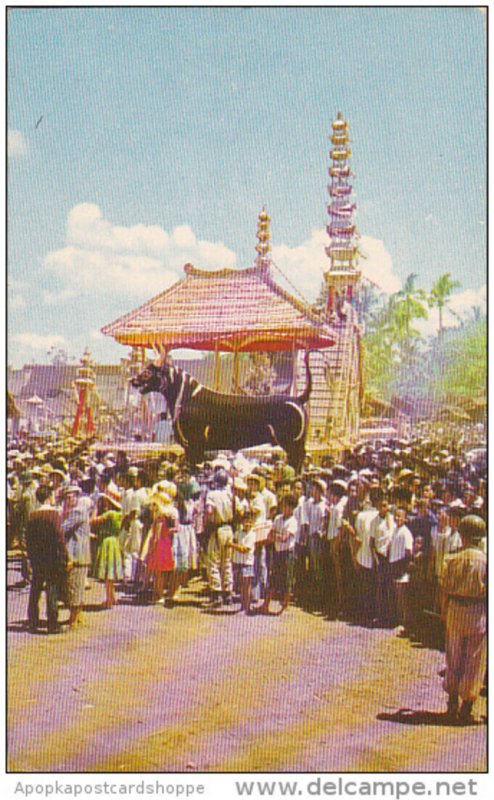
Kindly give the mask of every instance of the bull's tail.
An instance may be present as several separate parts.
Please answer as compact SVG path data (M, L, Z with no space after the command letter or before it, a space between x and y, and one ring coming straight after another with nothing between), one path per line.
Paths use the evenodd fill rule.
M312 350L307 350L305 354L306 378L306 387L303 393L299 395L297 399L300 404L304 405L308 402L312 389L312 377L309 365L309 357Z

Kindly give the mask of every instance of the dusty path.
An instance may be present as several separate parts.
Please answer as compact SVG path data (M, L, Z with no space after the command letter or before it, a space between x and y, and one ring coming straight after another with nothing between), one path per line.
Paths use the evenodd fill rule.
M161 606L137 606L124 601L112 611L99 611L104 589L96 583L87 594L86 626L58 637L28 634L19 625L26 616L28 592L16 590L8 591L8 767L10 771L43 772L230 772L271 771L336 772L472 772L486 769L487 727L459 728L440 724L445 699L438 673L444 665L444 656L436 650L418 647L386 630L370 630L340 622L328 622L292 607L282 616L246 618L243 614L204 612L197 582L181 595L176 609L166 610ZM485 715L484 699L478 710Z

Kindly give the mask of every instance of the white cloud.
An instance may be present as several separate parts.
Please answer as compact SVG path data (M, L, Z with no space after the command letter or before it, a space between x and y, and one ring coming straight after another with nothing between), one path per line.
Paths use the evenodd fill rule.
M321 287L324 273L329 269L330 263L324 249L329 243L328 235L325 230L313 230L310 238L298 247L291 248L286 245L280 245L273 247L273 258L275 262L308 301L315 301ZM401 280L393 271L392 258L382 241L368 237L362 237L359 243L360 249L366 258L361 258L358 267L361 272L381 289L389 293L393 293L401 288Z
M170 234L159 226L138 225L127 227L115 226L103 217L97 204L83 203L74 207L68 215L67 228L67 246L48 254L44 260L44 267L59 279L62 289L56 293L45 292L45 302L66 299L77 294L101 292L129 295L138 301L144 300L168 287L183 275L183 264L190 262L202 268L221 268L235 266L236 255L221 242L199 241L191 228L186 225L175 227Z
M138 303L166 289L183 275L183 265L188 262L206 269L217 269L236 266L236 254L222 243L199 240L189 225L177 226L169 232L156 225L148 226L140 224L127 227L114 225L104 217L96 204L82 202L70 210L67 221L66 246L47 255L44 260L45 269L57 277L61 288L56 291L44 291L44 302L53 305L83 294L106 293L126 295ZM277 245L273 249L273 259L291 283L310 301L315 300L321 288L324 273L329 267L329 260L324 252L329 240L325 230L313 230L309 239L298 246ZM401 289L401 281L393 271L392 260L382 241L363 236L359 243L367 259L361 259L359 266L363 274L384 290L390 293Z
M487 286L485 285L478 290L469 289L451 295L448 305L443 311L443 316L442 323L444 328L458 327L462 320L466 320L472 316L474 307L479 307L483 315L486 313ZM438 332L439 324L439 313L436 307L429 309L429 315L428 320L415 321L414 325L420 332L423 336L430 336L434 335Z
M487 287L485 284L478 290L465 290L451 296L450 305L451 309L461 316L472 311L473 307L479 307L484 314L486 313L487 303Z
M164 269L161 261L147 256L133 256L94 250L87 250L71 246L49 253L43 262L47 270L58 277L61 284L70 287L67 291L71 291L73 296L80 294L88 294L94 296L101 294L129 295L138 300L146 299L163 290L177 280L178 273L168 269Z
M100 209L96 204L83 203L74 207L69 213L67 223L67 243L79 248L92 250L96 249L122 253L161 254L166 248L169 238L167 233L158 226L149 226L139 225L128 227L114 226L102 217Z
M382 290L389 294L399 291L402 287L402 282L398 275L393 271L392 255L387 251L383 241L367 236L362 236L360 240L360 248L366 258L360 260L359 268L364 276L376 284Z
M178 348L171 351L171 356L176 360L201 360L204 358L204 354L200 351L186 348Z
M307 300L312 301L316 299L322 285L323 274L329 267L329 261L323 248L328 245L328 238L325 231L312 230L311 238L296 247L292 248L286 245L278 245L273 247L273 259L275 263Z
M22 132L18 130L9 130L7 136L7 149L9 158L21 158L27 155L28 150L26 141Z
M33 350L37 351L44 350L48 351L52 347L60 347L66 345L66 340L62 335L54 334L41 335L30 332L25 332L11 336L12 340L28 350Z

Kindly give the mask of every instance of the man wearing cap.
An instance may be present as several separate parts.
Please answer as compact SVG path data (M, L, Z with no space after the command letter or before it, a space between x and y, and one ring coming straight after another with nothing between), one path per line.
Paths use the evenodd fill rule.
M462 519L459 529L464 545L462 550L448 558L445 566L442 585L442 618L445 624L446 648L446 672L443 686L449 696L447 713L452 720L457 720L462 724L471 724L474 720L472 713L474 704L482 688L485 674L487 653L487 624L486 615L487 559L479 544L486 535L486 523L477 515L468 515ZM458 712L460 698L463 704Z
M63 495L62 520L62 526L69 556L69 572L67 585L68 601L70 612L69 625L72 629L80 620L80 614L83 606L86 580L91 562L89 510L87 503L81 501L81 488L74 483L65 488Z
M232 554L230 544L233 539L233 531L232 526L234 514L233 495L228 484L229 482L227 471L220 467L215 473L214 482L214 489L207 494L205 501L205 520L211 531L209 538L207 550L208 562L208 580L212 603L216 606L221 605L222 596L226 604L230 604L233 586Z

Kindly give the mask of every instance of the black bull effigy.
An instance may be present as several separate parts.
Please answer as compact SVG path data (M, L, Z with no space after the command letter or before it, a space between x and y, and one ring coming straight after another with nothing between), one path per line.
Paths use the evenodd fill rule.
M243 448L268 443L282 447L287 455L288 462L299 473L304 459L308 418L305 406L310 396L312 385L312 379L309 364L309 351L305 354L306 376L306 387L303 393L297 397L281 394L250 396L221 393L208 389L183 370L167 362L163 357L154 363L149 363L141 373L130 381L142 394L159 391L165 399L171 417L176 438L184 448L187 461L194 466L204 460L204 452L224 449L236 451Z

